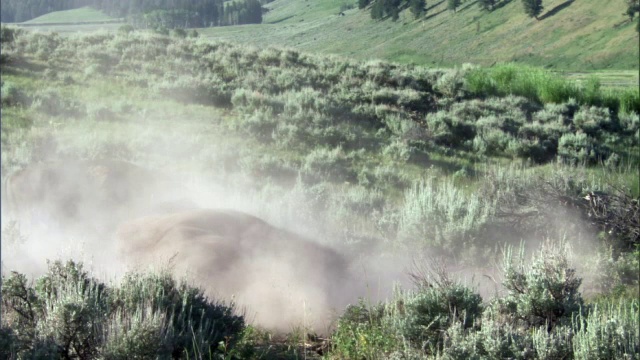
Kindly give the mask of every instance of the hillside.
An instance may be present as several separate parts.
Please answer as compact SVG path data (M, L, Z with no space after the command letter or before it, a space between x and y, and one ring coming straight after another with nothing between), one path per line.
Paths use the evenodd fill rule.
M24 22L23 24L46 24L69 23L85 23L96 22L115 21L119 20L109 16L98 10L88 7L77 8L77 9L58 11L52 12Z
M428 2L428 11L424 19L415 21L409 10L403 10L398 21L372 21L368 10L358 10L354 2L342 0L302 1L294 0L277 0L266 5L269 10L265 15L264 24L247 26L203 29L207 37L257 45L277 45L291 47L307 51L338 54L360 59L376 58L404 63L412 63L447 67L469 62L487 65L505 61L515 61L535 65L569 70L622 69L638 69L638 37L633 24L623 15L625 8L624 1L607 2L591 0L575 2L559 0L544 1L545 10L540 21L526 17L520 1L511 1L490 13L481 11L475 2L467 2L455 13L446 10L446 1ZM345 7L353 7L343 12L344 16L339 14Z

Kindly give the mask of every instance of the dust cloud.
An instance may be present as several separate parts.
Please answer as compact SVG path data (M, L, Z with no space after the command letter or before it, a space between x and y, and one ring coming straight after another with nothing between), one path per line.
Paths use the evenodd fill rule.
M387 270L363 261L310 236L287 230L286 224L296 223L295 217L272 214L263 218L275 219L278 227L253 214L268 214L269 205L230 191L225 185L195 179L194 174L173 176L127 162L112 160L66 160L35 163L4 177L2 200L2 273L14 270L36 277L46 272L46 260L73 260L83 262L93 275L105 281L116 281L128 271L156 271L168 268L176 278L184 279L203 289L212 298L234 302L250 321L273 330L286 331L301 327L319 332L327 332L336 316L350 303L356 303L359 297L384 299L389 294L393 281L388 275L402 277L403 262L389 263ZM188 185L180 181L187 176L192 179ZM305 228L298 220L295 229Z
M46 260L69 259L83 262L93 275L105 281L117 281L125 272L168 269L178 278L185 278L204 289L211 298L235 302L245 313L248 320L269 328L285 331L302 327L324 333L348 303L356 303L361 296L372 303L390 298L394 285L411 286L408 274L417 255L416 249L407 249L406 254L390 255L383 240L367 241L363 249L348 248L317 230L326 225L293 194L275 203L244 184L262 181L256 177L247 179L224 168L223 148L206 147L206 156L196 152L202 145L204 135L193 135L193 128L169 135L167 129L148 130L151 124L142 122L139 128L125 128L118 139L123 143L144 143L146 156L138 158L140 165L118 160L80 160L73 157L55 158L55 147L37 152L49 157L3 177L2 212L2 273L14 270L36 277L46 272ZM500 291L499 264L461 266L451 260L447 267L453 277L465 280L479 290L484 299L488 299ZM517 244L524 240L528 247L537 248L542 237L538 234L529 238L497 232L484 237L498 239L502 243ZM566 229L567 222L578 223L578 219L567 221L566 213L548 228ZM578 248L593 248L594 240L586 236ZM223 139L207 138L207 143L223 143ZM138 140L135 134L147 137Z

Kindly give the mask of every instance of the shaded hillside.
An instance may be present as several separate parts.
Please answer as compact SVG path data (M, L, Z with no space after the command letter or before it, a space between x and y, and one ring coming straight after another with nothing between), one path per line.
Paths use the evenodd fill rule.
M548 0L544 2L545 9L539 22L525 15L520 1L512 1L490 13L481 10L476 2L467 2L455 13L448 11L446 1L427 3L428 12L422 20L415 20L409 9L403 10L397 23L390 20L372 21L368 9L358 10L355 3L341 0L304 1L288 0L277 0L268 4L263 25L209 29L203 31L209 37L254 44L267 44L287 46L309 51L339 54L361 59L379 58L393 61L441 66L450 66L470 62L486 65L504 61L514 61L563 69L638 69L638 35L632 22L624 15L626 7L624 1L605 2L592 0L575 2Z

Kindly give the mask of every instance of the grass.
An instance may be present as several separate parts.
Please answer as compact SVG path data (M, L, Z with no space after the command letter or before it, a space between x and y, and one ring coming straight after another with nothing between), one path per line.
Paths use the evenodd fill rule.
M568 76L581 78L576 72L589 72L599 78L604 87L638 87L639 52L638 47L627 45L637 43L638 35L632 23L624 15L624 1L606 2L594 0L574 2L548 17L538 21L525 17L519 1L510 1L491 13L482 12L474 2L463 4L462 10L455 13L446 10L446 3L442 1L428 4L429 10L425 19L415 20L408 10L403 10L397 23L390 20L372 21L368 9L359 10L355 0L322 0L316 1L276 0L265 5L269 11L265 14L263 24L198 29L202 35L208 38L258 46L269 45L289 47L316 53L335 54L363 60L374 58L406 64L426 65L436 67L453 67L469 62L486 66L504 62L515 62L571 72ZM57 31L63 33L93 31L97 29L117 30L118 25L109 24L95 25L50 25L56 23L108 21L100 12L85 8L52 13L27 22L36 29ZM566 2L562 0L549 0L544 3L547 13ZM345 16L340 16L341 9L353 7L344 11Z
M469 62L485 65L509 61L566 70L638 69L638 48L627 45L637 43L638 36L632 22L625 22L623 2L580 1L574 3L543 21L526 18L518 1L512 1L491 13L482 13L476 5L471 4L455 14L447 11L445 2L436 2L426 16L433 16L426 20L415 20L407 9L402 12L398 22L388 20L377 22L371 20L368 11L355 9L345 11L345 16L338 16L341 1L304 2L292 0L277 0L267 5L270 10L265 16L265 24L239 27L211 28L200 31L207 37L257 45L267 44L290 47L313 52L332 53L360 59L376 58L405 63L449 67ZM564 1L545 1L545 8L550 10Z
M22 24L36 25L43 24L70 23L88 23L92 22L115 21L119 20L107 15L100 11L89 7L80 8L69 10L52 12L24 22Z
M612 111L633 112L640 113L640 98L637 91L630 87L609 87L606 91L601 90L601 84L598 75L594 74L580 81L576 80L570 81L557 77L553 73L537 68L513 64L501 64L489 69L480 69L472 71L466 77L468 89L473 93L480 95L502 95L511 94L521 96L543 103L561 103L573 98L581 104L609 107Z
M568 79L581 83L588 81L590 78L595 77L599 80L603 87L610 88L630 88L637 87L640 82L639 78L640 74L639 70L611 70L609 71L603 70L601 71L568 72L562 71L558 72L559 74Z

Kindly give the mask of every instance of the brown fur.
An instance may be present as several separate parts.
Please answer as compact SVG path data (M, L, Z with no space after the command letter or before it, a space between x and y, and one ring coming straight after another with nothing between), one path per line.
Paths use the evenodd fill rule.
M317 312L308 318L318 320L321 312L333 305L342 306L342 291L349 283L348 267L345 259L335 251L312 241L272 226L257 217L231 210L196 210L167 215L144 217L120 226L116 236L116 243L120 253L130 264L143 265L169 261L175 273L180 276L188 275L212 293L227 298L236 296L240 303L248 306L250 311L258 311L257 319L264 325L284 328L293 324L282 324L283 321L302 322L303 300Z

